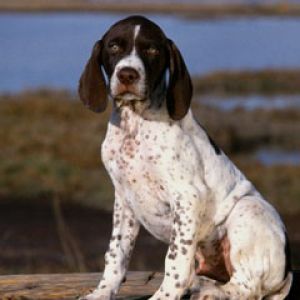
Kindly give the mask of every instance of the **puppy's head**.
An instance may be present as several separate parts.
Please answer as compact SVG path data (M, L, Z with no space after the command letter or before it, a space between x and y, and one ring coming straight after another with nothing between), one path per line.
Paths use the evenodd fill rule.
M81 76L79 84L79 94L82 101L91 109L97 112L104 111L107 105L108 98L108 94L112 97L117 106L132 105L159 107L166 101L167 108L171 118L175 120L183 119L188 110L190 105L192 94L192 86L190 77L180 52L172 41L168 39L158 26L146 18L139 16L133 16L116 23L106 32L102 39L96 42L91 55ZM103 71L107 74L108 84L106 83ZM166 73L169 72L168 82L166 83Z

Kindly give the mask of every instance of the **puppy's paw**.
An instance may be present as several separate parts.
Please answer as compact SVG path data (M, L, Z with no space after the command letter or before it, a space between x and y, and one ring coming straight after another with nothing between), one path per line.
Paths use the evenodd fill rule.
M81 300L112 300L113 298L108 297L110 296L102 295L97 295L89 294L85 296L84 296L78 299Z
M169 292L165 292L157 291L152 297L147 300L162 300L166 299L179 300L181 299L180 295L173 294Z
M196 294L192 294L190 300L230 300L229 298L223 295L222 295L215 293L194 293Z
M217 300L219 299L211 295L201 295L198 293L196 294L191 295L191 296L190 300Z
M150 298L147 300L156 300L165 299L162 294L163 293L160 293L159 291L157 292Z
M107 294L103 294L102 292L102 294L97 290L96 290L91 293L85 296L79 298L79 300L113 300L116 298L110 294L112 293Z

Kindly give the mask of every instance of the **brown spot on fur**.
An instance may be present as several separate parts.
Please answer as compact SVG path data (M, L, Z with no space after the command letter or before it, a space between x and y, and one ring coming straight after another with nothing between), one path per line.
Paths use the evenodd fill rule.
M177 255L176 253L172 254L171 252L168 256L169 259L174 260L175 260L175 259Z
M192 245L193 241L191 240L187 240L181 239L180 242L181 243L184 245Z
M172 243L171 245L170 243L169 249L172 251L174 251L178 249L178 246L176 244Z

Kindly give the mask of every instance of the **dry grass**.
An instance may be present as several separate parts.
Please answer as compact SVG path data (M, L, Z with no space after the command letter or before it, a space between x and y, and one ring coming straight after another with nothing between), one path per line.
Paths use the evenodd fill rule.
M299 183L300 173L300 167L292 166L277 166L265 167L258 163L251 163L251 160L247 162L244 158L240 159L236 157L236 163L264 196L264 197L276 207L281 214L288 215L300 215L300 187Z
M187 17L198 18L214 18L240 16L300 16L300 5L294 4L258 4L252 5L232 4L222 5L214 4L180 3L156 3L154 4L150 2L141 4L137 1L124 3L112 2L111 3L98 1L74 0L56 0L52 1L40 0L9 0L11 1L0 0L0 11L5 12L94 12L109 12L135 13L175 14Z
M110 209L112 205L113 195L112 185L101 163L100 156L100 143L104 136L109 115L109 111L103 114L95 114L85 109L76 97L66 92L39 91L31 93L23 93L15 96L0 96L0 125L2 129L0 133L1 144L0 159L0 200L17 201L24 201L52 199L58 195L64 201L73 201L106 209ZM249 159L249 152L261 146L280 146L287 149L300 149L300 111L292 111L273 112L265 111L247 112L242 110L230 112L222 112L211 108L195 105L195 115L208 130L210 134L251 179L264 195L269 199L284 213L291 213L296 214L300 212L300 167L294 166L280 166L266 167L258 164Z
M211 93L226 94L246 94L250 93L265 94L275 94L280 93L291 94L300 93L300 70L294 69L296 70L286 69L275 70L269 69L271 70L251 71L231 71L217 72L195 78L194 79L194 84L195 92L201 94Z
M67 200L78 201L86 203L97 203L104 208L108 207L112 198L110 182L101 166L100 153L100 142L103 137L107 122L108 114L100 115L94 114L85 109L73 96L63 92L50 93L46 91L41 91L37 93L25 93L16 97L2 97L0 104L1 108L0 119L1 128L5 128L0 134L2 146L0 156L0 197L20 200L46 198L53 197L55 193Z
M215 108L202 105L194 105L195 115L208 130L211 136L213 136L226 152L230 154L236 154L243 153L248 154L262 147L271 148L279 148L283 150L295 150L300 149L300 111L295 109L277 110L265 110L261 109L250 111L238 108L232 111L225 111Z

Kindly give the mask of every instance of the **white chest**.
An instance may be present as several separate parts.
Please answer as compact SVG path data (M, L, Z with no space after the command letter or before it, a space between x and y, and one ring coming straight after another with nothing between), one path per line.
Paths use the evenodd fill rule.
M102 158L106 168L111 177L117 193L122 196L131 208L141 223L156 237L167 242L169 241L172 222L173 201L181 191L180 186L194 183L195 166L197 165L197 155L193 148L190 144L191 140L178 125L168 122L147 121L140 118L139 116L132 115L124 122L121 121L119 126L110 122L107 134L102 146Z

